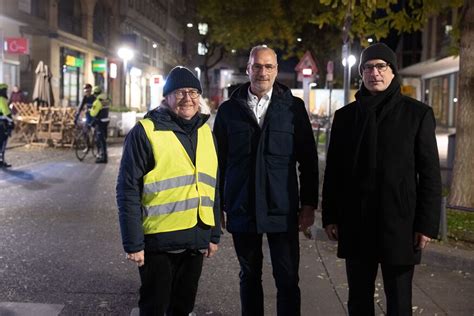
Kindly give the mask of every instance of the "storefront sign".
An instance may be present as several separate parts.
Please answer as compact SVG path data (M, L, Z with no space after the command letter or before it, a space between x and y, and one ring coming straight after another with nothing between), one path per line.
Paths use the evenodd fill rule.
M92 71L95 72L105 72L106 70L106 64L105 60L101 59L97 59L92 61Z
M4 48L6 53L13 54L28 54L29 52L29 42L27 38L16 38L6 37L5 39Z
M117 64L114 63L110 63L110 70L109 77L113 79L115 79L117 76Z
M66 55L65 63L67 66L78 67L82 67L84 63L84 60L80 58L69 55Z

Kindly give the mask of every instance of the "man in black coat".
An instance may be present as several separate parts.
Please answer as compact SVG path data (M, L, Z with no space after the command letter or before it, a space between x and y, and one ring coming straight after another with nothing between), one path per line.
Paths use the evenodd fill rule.
M240 290L242 315L263 315L262 262L262 237L265 232L269 245L274 278L278 290L277 299L277 307L278 315L300 315L300 295L298 270L299 264L299 237L298 228L304 232L314 221L314 209L317 205L318 193L318 158L310 122L302 100L293 96L288 88L281 84L275 82L278 71L277 58L273 49L258 45L251 50L247 67L250 82L241 86L232 94L231 98L220 106L215 122L214 131L218 146L219 167L221 174L221 201L227 217L226 229L232 234L235 248L240 265ZM299 165L299 192L298 188L297 161Z
M361 54L359 69L364 84L356 94L356 101L336 111L331 136L324 179L322 209L323 225L329 238L338 241L338 257L345 258L349 289L349 299L348 306L350 315L374 315L374 284L379 263L382 270L388 315L412 315L412 281L415 265L420 263L422 250L432 238L437 238L440 214L441 184L438 153L435 135L435 119L431 107L401 94L395 53L386 44L378 43L365 49Z

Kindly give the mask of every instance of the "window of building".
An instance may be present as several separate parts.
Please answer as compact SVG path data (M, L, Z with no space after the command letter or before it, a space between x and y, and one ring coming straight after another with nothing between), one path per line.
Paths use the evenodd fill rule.
M35 1L32 1L31 4L31 14L37 17L42 19L46 19L47 15L47 9L49 8L48 4L46 0L39 0Z
M12 87L19 84L19 65L14 63L9 63L8 61L4 61L3 66L3 78L0 78L2 83L5 83L10 87L9 91L11 92L11 87Z
M199 44L198 42L198 55L206 55L206 54L208 50L204 44L200 42Z
M107 46L109 35L109 25L110 25L109 21L110 13L108 13L106 8L102 1L98 1L94 9L93 22L93 39L94 43L104 46Z
M198 23L198 28L200 36L201 35L206 35L208 31L208 24L206 23Z
M449 45L451 44L451 33L453 20L452 17L452 11L441 12L437 17L437 25L436 34L437 38L436 43L436 52L437 56L447 56L448 54Z
M458 72L437 77L430 78L425 80L425 102L432 106L438 126L443 127L455 127L455 122L458 93L457 80L458 82Z
M82 36L82 11L80 1L76 0L60 0L58 6L58 24L60 29L78 36Z

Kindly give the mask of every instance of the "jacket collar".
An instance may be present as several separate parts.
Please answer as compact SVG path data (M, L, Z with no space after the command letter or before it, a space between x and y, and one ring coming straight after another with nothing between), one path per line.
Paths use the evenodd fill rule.
M266 114L265 121L276 112L288 107L292 104L293 96L290 89L284 85L276 81L273 86L272 96L268 110ZM253 113L247 105L248 90L250 86L250 82L247 82L236 89L231 95L230 99L237 103L242 109L251 119L258 127L258 124Z
M172 112L166 107L160 105L160 106L155 109L150 111L146 114L144 118L148 118L152 120L154 124L156 130L167 131L171 131L175 132L186 133L178 124L175 119L176 118L176 114ZM200 128L206 123L210 116L210 115L199 113L198 114L200 122L196 125L196 129Z

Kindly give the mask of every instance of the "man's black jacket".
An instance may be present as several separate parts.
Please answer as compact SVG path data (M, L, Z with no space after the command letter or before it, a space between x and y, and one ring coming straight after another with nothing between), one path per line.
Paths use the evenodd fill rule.
M222 104L218 111L214 126L214 133L217 140L220 174L221 203L227 215L227 231L232 232L284 232L297 229L297 216L300 205L308 205L317 206L318 196L318 158L311 126L303 101L293 96L288 88L278 83L274 84L272 95L262 128L258 124L254 115L247 104L249 82L238 88L232 95L230 99ZM299 163L299 186L296 166Z

